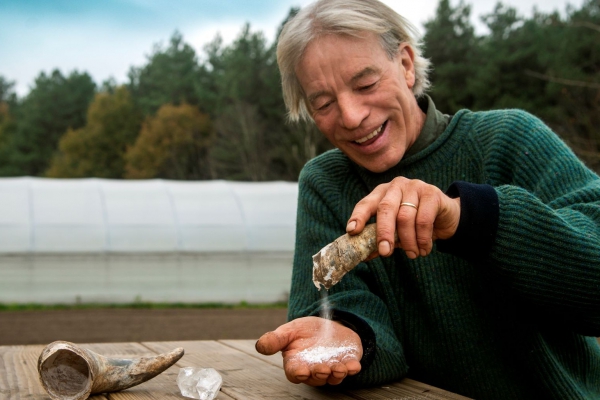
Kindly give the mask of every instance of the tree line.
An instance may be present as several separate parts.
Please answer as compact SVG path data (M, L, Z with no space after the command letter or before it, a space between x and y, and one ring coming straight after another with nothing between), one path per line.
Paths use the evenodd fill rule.
M276 43L269 44L261 31L254 32L247 23L232 44L226 46L218 35L198 53L176 31L166 46L155 45L144 66L130 68L127 84L119 85L111 79L97 86L88 73L75 71L66 75L57 70L39 74L28 94L21 99L15 95L12 83L0 75L0 176L95 177L125 179L159 178L184 180L221 179L257 181L274 180L296 180L304 162L332 147L311 123L290 124L286 119L275 55ZM451 115L460 109L482 110L504 108L522 108L540 117L559 134L592 169L600 171L600 1L586 0L580 8L568 7L563 14L535 12L525 19L512 8L498 3L492 12L481 17L490 32L479 36L471 22L471 7L462 1L453 7L448 0L440 0L434 17L425 23L423 40L426 56L433 61L431 96L440 110ZM286 21L298 10L291 9Z

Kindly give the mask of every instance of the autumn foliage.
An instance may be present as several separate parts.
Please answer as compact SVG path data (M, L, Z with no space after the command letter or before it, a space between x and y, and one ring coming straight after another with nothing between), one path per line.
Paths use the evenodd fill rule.
M200 112L197 107L187 104L177 106L168 104L161 106L155 116L147 117L133 146L129 148L125 156L126 164L125 177L134 179L159 177L169 179L206 179L211 177L209 166L205 161L214 135L211 121L208 115Z
M112 93L105 92L96 94L88 110L86 126L78 129L69 128L64 136L59 141L58 148L46 173L47 177L67 177L71 178L92 176L106 178L122 178L125 167L124 157L127 149L136 140L140 127L141 114L137 111L129 92L125 87L119 87Z

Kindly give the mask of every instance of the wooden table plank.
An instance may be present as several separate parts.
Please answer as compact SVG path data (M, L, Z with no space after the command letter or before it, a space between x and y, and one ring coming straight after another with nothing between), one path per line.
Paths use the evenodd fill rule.
M356 399L417 399L464 400L468 398L413 380L406 378L401 381L380 387L350 391L344 392L348 395ZM219 342L228 346L239 350L251 356L255 357L283 369L281 353L271 356L265 356L255 351L255 340L220 340Z
M304 385L295 385L288 382L280 368L254 357L250 357L243 352L215 341L193 341L189 342L144 342L143 344L158 352L162 352L169 348L182 346L186 350L186 354L179 363L183 365L201 368L214 368L223 376L223 385L221 391L235 399L261 400L266 399L311 399L318 400L322 399L351 400L351 397L341 393L331 392L331 393Z
M184 347L186 354L179 362L153 379L135 387L119 392L93 396L89 400L179 400L183 398L177 386L176 379L180 368L185 366L204 367L212 367L220 372L224 380L223 386L217 400L262 399L330 399L351 400L410 399L463 400L467 398L409 379L379 387L341 392L334 388L313 388L303 384L295 385L288 382L282 370L281 355L264 356L257 353L254 348L255 340L224 340L218 342L212 341L124 343L83 344L79 345L107 357L126 358L134 358L153 355L170 351L177 347ZM44 346L0 346L0 399L15 400L27 399L36 400L49 400L39 381L37 370L37 360Z
M180 400L184 398L181 394L176 381L179 370L182 366L177 363L171 367L152 379L137 386L121 391L106 394L109 400ZM159 353L139 343L102 343L104 344L81 345L104 356L120 358L134 358L152 356L159 354ZM229 396L220 396L219 400L233 400ZM163 352L170 351L180 346L175 346Z
M40 383L37 368L37 361L42 350L46 346L40 345L35 346L0 346L0 398L7 400L19 400L23 399L34 400L50 400L49 396ZM90 397L90 400L108 400L104 395Z
M354 396L358 399L382 400L387 399L412 399L451 400L468 400L469 398L456 394L428 385L406 378L401 381L379 387L373 388L354 390L348 393Z
M420 382L407 378L406 378L399 382L392 383L391 386L397 388L401 386L402 388L411 392L419 394L429 399L438 399L461 400L467 400L470 398L454 393Z
M256 340L219 340L218 342L233 348L241 351L251 356L273 365L282 369L283 369L283 358L280 352L270 356L267 356L257 352L255 348Z
M387 399L393 398L404 399L452 399L463 400L468 398L419 382L406 378L401 381L383 386L379 388L373 388L349 391L347 394L354 398ZM283 369L281 353L271 356L265 356L255 351L255 340L220 340L219 342L228 346L239 350L249 355L262 360Z

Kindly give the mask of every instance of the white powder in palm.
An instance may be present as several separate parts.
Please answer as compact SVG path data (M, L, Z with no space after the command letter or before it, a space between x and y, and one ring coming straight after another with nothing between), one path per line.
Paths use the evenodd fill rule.
M331 361L336 362L343 361L345 357L352 356L357 353L357 348L354 346L342 346L334 347L319 346L304 350L296 355L304 360L306 363L313 364L330 362Z
M346 357L354 357L357 353L357 347L352 345L343 345L339 346L318 346L306 349L295 355L300 358L305 362L309 364L330 363L342 362ZM321 310L320 314L321 318L328 320L323 324L320 336L326 339L332 337L332 310L328 295L328 290L321 290ZM330 270L326 279L329 279L334 269Z

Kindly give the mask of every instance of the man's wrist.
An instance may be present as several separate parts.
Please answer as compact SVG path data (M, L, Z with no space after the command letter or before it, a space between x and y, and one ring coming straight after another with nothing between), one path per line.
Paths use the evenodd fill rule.
M366 321L354 314L339 310L333 310L332 320L345 326L357 333L361 341L363 353L361 360L360 359L362 370L366 369L373 361L375 355L376 345L376 337L374 331Z

